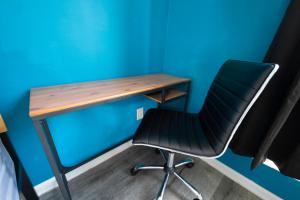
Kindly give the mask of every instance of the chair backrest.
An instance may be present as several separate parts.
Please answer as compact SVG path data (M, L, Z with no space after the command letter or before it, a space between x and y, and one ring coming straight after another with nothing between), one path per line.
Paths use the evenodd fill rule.
M219 157L224 153L238 128L247 113L258 98L270 80L279 68L278 64L269 64L249 62L233 60L229 60L222 65L209 90L202 108L199 113L199 119L206 136L214 149Z

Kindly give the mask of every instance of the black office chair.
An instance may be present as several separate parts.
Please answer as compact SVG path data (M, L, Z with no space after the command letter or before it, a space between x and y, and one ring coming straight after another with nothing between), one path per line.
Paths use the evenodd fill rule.
M177 164L174 164L174 154L177 153L200 158L216 158L221 156L225 151L242 121L279 67L277 64L268 64L229 60L222 65L209 90L203 106L199 113L186 113L168 110L158 109L149 109L144 118L139 126L133 139L133 144L152 147L159 149L166 163L165 166L146 166L139 164L132 168L131 172L134 176L138 171L143 170L155 169L164 170L166 174L162 185L156 199L162 200L167 183L170 175L174 175L188 187L197 197L196 199L202 199L201 194L190 184L176 172L176 168L183 166L193 167L193 159L187 159Z

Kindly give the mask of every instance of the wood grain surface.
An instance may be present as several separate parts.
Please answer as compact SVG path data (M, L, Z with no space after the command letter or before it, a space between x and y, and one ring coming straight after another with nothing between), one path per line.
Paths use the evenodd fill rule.
M185 96L186 94L186 92L178 90L172 89L167 91L166 90L165 97L165 102L178 98L182 96ZM146 97L155 101L159 103L162 103L162 99L161 92L152 92L154 93L145 94Z
M109 102L118 99L127 97L132 95L141 94L157 90L174 85L191 81L190 79L177 77L164 74L154 74L150 75L146 75L108 80L103 80L71 84L62 85L30 89L30 103L29 114L31 118L38 118L36 117L44 118L48 116L89 106Z
M7 132L7 129L3 119L0 113L0 134L3 133Z

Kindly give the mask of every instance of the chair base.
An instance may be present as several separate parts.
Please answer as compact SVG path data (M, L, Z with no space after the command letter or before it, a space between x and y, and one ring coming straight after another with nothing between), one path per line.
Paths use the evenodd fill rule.
M166 156L165 152L159 149L160 152L162 156L166 163L164 166L155 165L151 166L145 166L142 164L138 164L134 166L131 170L131 175L136 175L139 171L146 170L164 170L165 172L165 176L163 182L161 186L158 194L155 200L163 200L163 198L165 191L170 175L174 175L177 178L189 189L198 197L193 200L201 200L203 199L201 194L189 183L180 175L176 172L176 169L182 166L185 166L189 168L193 167L194 163L195 162L191 159L186 159L176 164L174 164L174 156L175 154L171 152L168 152Z

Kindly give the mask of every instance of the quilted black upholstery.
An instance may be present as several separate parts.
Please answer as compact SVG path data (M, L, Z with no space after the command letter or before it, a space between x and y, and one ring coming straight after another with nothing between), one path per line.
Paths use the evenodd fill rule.
M157 109L150 109L145 115L133 139L133 144L138 145L146 145L159 148L166 149L170 151L202 157L214 157L220 155L227 147L234 133L247 111L255 100L255 96L259 96L259 90L263 88L269 79L276 71L273 64L267 64L248 62L242 61L230 60L222 65L209 90L202 108L199 113L186 113L174 111Z

